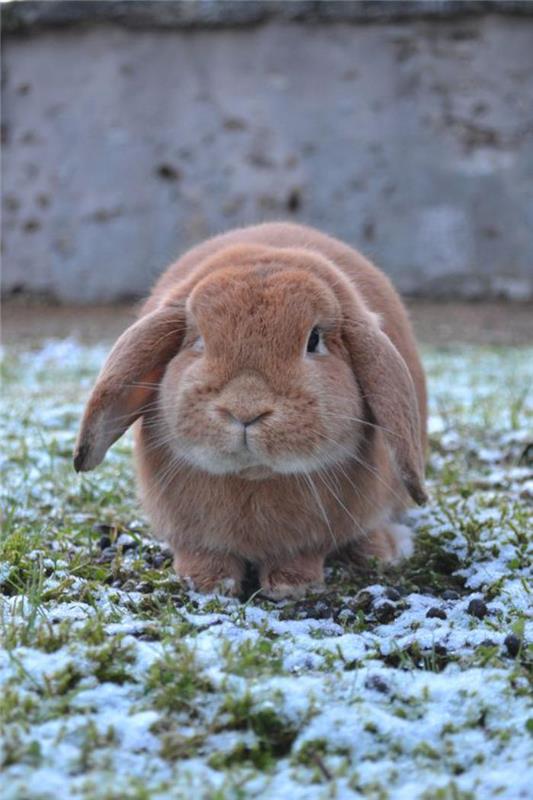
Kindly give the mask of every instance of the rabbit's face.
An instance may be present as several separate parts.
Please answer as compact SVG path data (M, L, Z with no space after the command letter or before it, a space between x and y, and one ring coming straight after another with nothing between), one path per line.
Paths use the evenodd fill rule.
M90 470L100 463L108 449L140 415L152 448L159 451L162 463L171 454L164 476L182 462L215 474L236 474L254 479L274 474L307 473L361 458L362 437L379 427L391 450L405 487L416 502L424 502L422 430L418 403L413 380L406 363L357 290L337 266L314 251L304 248L274 248L243 245L221 250L166 293L164 298L122 334L109 354L87 403L75 449L74 464L78 471Z
M245 477L261 478L273 473L308 473L354 457L360 433L359 419L363 424L364 406L341 336L341 308L332 290L318 277L293 265L263 263L251 268L227 268L207 276L193 290L186 304L186 337L178 354L170 360L160 386L159 402L162 437L176 457L200 469L217 474L238 473Z

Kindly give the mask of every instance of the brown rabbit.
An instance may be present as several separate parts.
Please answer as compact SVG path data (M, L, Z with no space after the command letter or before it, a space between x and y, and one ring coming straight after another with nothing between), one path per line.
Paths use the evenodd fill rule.
M246 561L256 565L263 592L272 597L294 596L322 585L324 557L351 542L360 542L361 551L391 561L410 553L410 533L392 521L411 501L422 503L426 425L426 396L424 376L408 318L399 298L386 276L349 246L310 228L281 222L235 230L207 241L184 255L160 277L138 320L117 341L101 371L84 414L73 461L77 470L91 470L100 463L109 447L136 419L135 450L141 498L157 535L168 542L175 554L175 570L198 590L240 592Z

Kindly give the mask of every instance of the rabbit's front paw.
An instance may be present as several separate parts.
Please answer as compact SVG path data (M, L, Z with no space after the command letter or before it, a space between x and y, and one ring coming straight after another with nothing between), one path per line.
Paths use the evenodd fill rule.
M370 532L367 539L363 541L361 547L362 553L366 556L376 557L385 563L395 564L406 558L409 558L413 553L414 547L412 530L406 526L398 523L388 523L377 529Z
M213 593L236 596L240 595L245 571L244 562L234 556L205 552L198 552L192 553L181 550L174 556L174 566L176 573L184 582L187 586L195 591L203 593Z
M275 600L286 599L298 599L309 593L321 591L324 587L324 578L323 569L324 559L322 555L301 555L287 564L274 566L261 565L259 572L259 577L262 595Z

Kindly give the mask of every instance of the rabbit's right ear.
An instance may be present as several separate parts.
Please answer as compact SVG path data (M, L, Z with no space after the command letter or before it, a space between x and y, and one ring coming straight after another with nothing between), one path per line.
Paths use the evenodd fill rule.
M86 407L74 451L74 466L77 472L91 470L101 462L109 448L143 412L148 402L152 399L169 360L178 353L185 333L185 315L183 306L164 306L144 316L121 335L111 351L98 377Z

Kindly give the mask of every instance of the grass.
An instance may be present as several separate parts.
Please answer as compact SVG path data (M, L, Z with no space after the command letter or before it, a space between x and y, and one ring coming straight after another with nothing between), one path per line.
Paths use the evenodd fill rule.
M414 556L398 568L334 561L328 566L328 588L324 594L276 605L253 595L245 603L187 592L174 576L168 552L152 538L136 502L128 437L116 444L99 470L86 476L75 476L69 461L82 403L105 351L57 341L35 352L7 351L3 364L2 531L0 541L0 791L3 798L46 800L59 794L89 800L162 798L337 797L457 799L517 796L531 784L525 766L530 751L533 717L528 705L531 673L531 509L532 351L477 348L425 351L431 402L431 453L428 470L431 502L409 515L417 536Z

